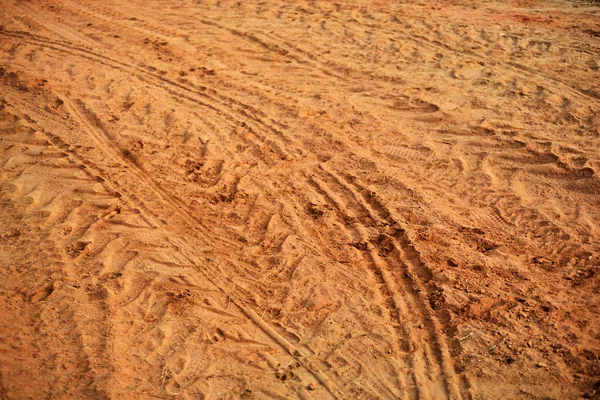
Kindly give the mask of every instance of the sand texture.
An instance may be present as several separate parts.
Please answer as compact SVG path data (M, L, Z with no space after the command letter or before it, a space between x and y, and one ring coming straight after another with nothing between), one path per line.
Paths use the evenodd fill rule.
M559 399L600 398L600 5L570 1L491 1L127 0L0 0L0 399Z

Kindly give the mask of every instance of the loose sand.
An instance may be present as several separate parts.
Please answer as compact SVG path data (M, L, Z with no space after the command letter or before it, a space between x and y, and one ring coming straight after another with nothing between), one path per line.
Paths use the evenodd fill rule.
M566 399L600 396L600 7L568 1L340 1L1 0L0 11L0 399L118 398L489 399L505 398Z

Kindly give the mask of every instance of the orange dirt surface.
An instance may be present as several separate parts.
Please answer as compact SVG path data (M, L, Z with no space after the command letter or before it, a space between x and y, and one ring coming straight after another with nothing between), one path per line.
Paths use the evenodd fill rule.
M374 1L56 0L0 1L0 398L5 399L289 399L571 399L600 397L600 6L567 1Z

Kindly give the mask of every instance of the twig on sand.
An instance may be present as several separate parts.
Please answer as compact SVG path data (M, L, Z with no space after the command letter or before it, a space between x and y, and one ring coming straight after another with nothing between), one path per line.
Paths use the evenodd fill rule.
M254 337L258 331L259 328L265 313L266 313L267 310L266 307L262 314L257 324L257 326L253 336Z
M461 344L464 340L465 341L469 339L473 336L473 332L471 332L465 336L461 338L459 338L459 342L461 342Z
M489 348L489 352L493 352L497 347L501 345L506 341L507 337L504 337L500 342L494 345Z

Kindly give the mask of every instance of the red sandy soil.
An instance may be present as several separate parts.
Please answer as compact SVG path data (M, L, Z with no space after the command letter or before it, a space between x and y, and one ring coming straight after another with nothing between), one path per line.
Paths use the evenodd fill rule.
M0 393L1 399L172 399L300 398L305 399L555 399L600 398L600 6L569 1L358 1L2 0L0 7Z

